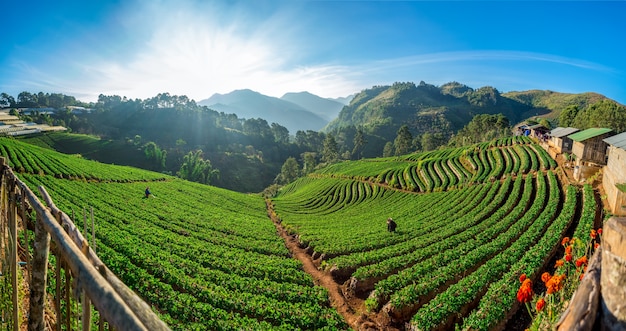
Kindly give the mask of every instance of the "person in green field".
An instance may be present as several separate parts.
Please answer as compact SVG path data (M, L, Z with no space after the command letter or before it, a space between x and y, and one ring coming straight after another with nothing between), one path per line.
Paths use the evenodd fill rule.
M145 198L149 198L151 194L150 188L148 187L146 187L145 192Z
M387 220L387 230L392 233L395 232L397 224L395 222L390 216Z

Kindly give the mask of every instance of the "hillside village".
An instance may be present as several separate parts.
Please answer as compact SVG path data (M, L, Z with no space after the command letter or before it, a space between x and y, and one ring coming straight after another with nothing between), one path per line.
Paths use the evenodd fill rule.
M522 125L517 130L525 135L536 138L544 149L555 159L565 165L566 173L576 182L581 183L595 176L601 171L602 187L606 196L607 209L614 216L626 216L626 162L626 132L617 134L610 128L592 128L581 130L571 127L558 127L549 131L543 126L538 124L530 126Z

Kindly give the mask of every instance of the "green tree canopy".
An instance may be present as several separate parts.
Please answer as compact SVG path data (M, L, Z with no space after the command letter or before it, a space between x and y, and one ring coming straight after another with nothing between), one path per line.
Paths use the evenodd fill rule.
M579 113L579 109L577 105L569 105L563 110L561 112L559 116L559 126L564 127L568 127L572 126L578 113Z
M331 163L336 162L339 158L339 153L337 144L333 135L331 134L327 134L323 142L322 159L324 162Z
M203 159L202 149L190 152L184 156L182 165L178 173L178 176L184 179L205 184L209 184L213 178L219 175L219 170L213 168L210 161Z
M413 139L412 135L409 130L406 124L400 127L397 133L397 136L394 141L395 155L402 155L407 154L411 152L412 141Z
M487 141L493 139L507 136L511 134L509 120L504 115L500 114L493 115L487 114L480 114L473 117L473 119L450 140L450 144L453 145L459 146Z
M386 142L383 149L383 157L388 157L393 156L394 148L393 143L391 142Z
M280 184L287 184L292 182L296 180L300 175L300 170L299 165L297 161L294 157L289 157L284 163L281 168L281 171L276 181Z
M622 106L611 100L602 100L590 105L577 114L573 122L573 126L581 130L594 127L610 128L618 132L622 132L626 130L626 107Z

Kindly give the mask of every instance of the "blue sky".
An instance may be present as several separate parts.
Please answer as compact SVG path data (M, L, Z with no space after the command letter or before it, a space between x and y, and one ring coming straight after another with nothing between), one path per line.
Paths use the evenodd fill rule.
M182 0L58 1L10 1L4 4L0 26L2 45L0 49L0 90L16 97L20 91L66 93L84 101L96 101L99 94L147 98L162 92L188 96L198 101L212 95L246 88L279 97L288 92L308 91L324 97L345 96L375 85L384 85L399 81L425 82L437 85L456 80L471 87L494 86L502 92L541 89L571 93L598 92L626 105L626 1L554 1L528 2L506 1L306 1L302 0L198 1Z

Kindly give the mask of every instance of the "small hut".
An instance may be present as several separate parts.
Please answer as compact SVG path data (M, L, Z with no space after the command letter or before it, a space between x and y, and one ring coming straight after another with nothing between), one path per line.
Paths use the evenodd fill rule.
M550 130L544 126L540 124L536 124L534 125L529 126L525 129L529 130L530 134L529 135L538 139L542 141L543 141L547 138L547 134Z
M549 136L551 137L549 143L556 151L556 153L560 154L572 152L573 141L568 136L581 130L570 127L565 128L563 127L557 127L550 132Z
M574 171L574 178L577 180L582 180L592 175L599 170L601 166L606 165L606 156L607 144L602 140L612 135L612 129L604 128L591 128L566 136L573 141L572 153L575 155L576 161L576 165Z
M607 164L604 168L603 177L603 186L606 193L608 203L612 214L618 216L626 216L626 132L602 140L608 145L608 153Z

